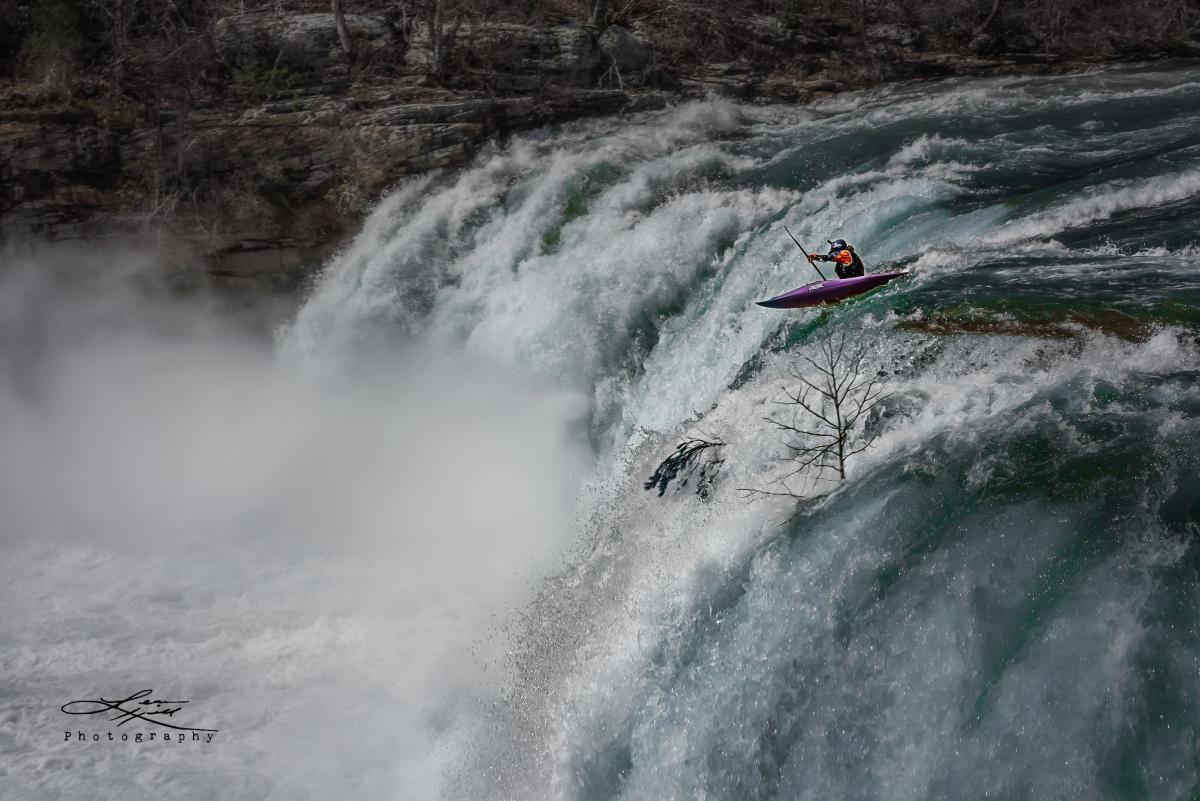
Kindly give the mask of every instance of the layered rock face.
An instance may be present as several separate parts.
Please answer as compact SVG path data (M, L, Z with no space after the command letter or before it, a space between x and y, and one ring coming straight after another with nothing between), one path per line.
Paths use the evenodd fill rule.
M471 99L413 103L384 91L356 99L322 96L264 103L233 116L221 110L192 112L184 119L165 119L160 129L115 125L53 112L0 112L0 172L3 176L1 237L36 234L55 239L95 238L117 234L151 236L184 263L201 253L220 276L253 278L277 285L295 280L293 273L343 232L348 222L390 184L407 174L466 163L488 138L585 114L615 113L639 101L642 108L664 103L664 98L652 95L636 98L617 90L593 90L549 98ZM202 206L190 208L175 186L129 188L130 175L153 177L162 159L210 191ZM139 201L155 204L144 212Z
M534 28L508 24L474 24L440 32L443 64L435 65L429 26L418 22L403 30L376 18L346 15L354 51L349 55L340 48L332 14L248 14L217 21L212 38L215 53L229 67L235 98L198 103L188 110L161 109L152 123L119 107L75 103L65 108L12 94L0 103L0 237L10 239L32 235L58 240L116 236L150 239L180 266L203 262L210 274L280 289L293 285L385 188L407 174L466 163L485 141L516 131L587 115L663 105L666 96L644 90L647 46L634 40L617 43L624 88L600 88L608 54L593 32L577 27ZM475 74L485 90L446 90L428 84L434 68L454 70L459 83ZM395 80L359 82L360 75L386 69Z
M816 95L890 79L1012 70L1019 61L926 51L919 31L896 25L876 25L855 41L852 58L770 15L746 17L729 35L745 45L748 61L700 62L670 71L660 64L655 43L643 32L611 24L601 32L583 25L528 26L509 23L345 15L352 51L343 50L332 13L248 13L217 20L207 34L207 50L222 83L167 102L154 93L134 100L46 95L38 88L0 85L0 240L34 236L56 239L126 236L153 242L173 263L226 280L279 289L296 285L387 187L407 174L466 163L488 139L580 116L656 107L678 98L716 93L759 102L802 102Z
M330 13L317 13L277 16L266 13L252 13L217 20L213 30L213 44L219 58L233 68L266 70L279 69L317 73L340 67L343 73L351 60L339 44L334 15ZM399 34L385 21L357 14L347 14L344 19L356 54L371 57L387 57L396 50Z

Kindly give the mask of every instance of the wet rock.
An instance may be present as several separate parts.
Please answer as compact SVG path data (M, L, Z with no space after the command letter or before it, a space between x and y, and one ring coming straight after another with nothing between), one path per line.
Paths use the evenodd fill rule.
M794 79L770 77L757 85L755 99L760 102L776 103L780 102L795 103L807 102L813 98L815 92L810 82L804 82Z
M752 66L743 62L706 64L682 81L683 89L692 94L703 95L709 93L741 99L748 99L754 96L756 87L762 79L761 73Z

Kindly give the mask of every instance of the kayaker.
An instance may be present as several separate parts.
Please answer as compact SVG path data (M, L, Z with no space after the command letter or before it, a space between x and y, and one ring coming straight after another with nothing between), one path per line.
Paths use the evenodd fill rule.
M839 278L850 278L865 275L865 265L852 246L843 239L830 241L829 255L811 254L807 256L810 263L816 261L835 262L835 272Z

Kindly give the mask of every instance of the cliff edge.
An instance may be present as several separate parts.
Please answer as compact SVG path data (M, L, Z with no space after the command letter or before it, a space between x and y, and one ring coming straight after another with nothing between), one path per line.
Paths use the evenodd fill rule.
M119 0L48 0L12 4L0 20L0 240L122 238L155 244L181 276L283 291L294 287L349 230L383 190L405 175L468 162L485 142L519 131L583 116L656 108L684 98L719 94L751 102L805 102L821 95L897 80L1066 70L1115 61L1196 56L1196 2L1164 4L1163 18L1147 30L1089 3L1090 15L1038 16L1055 2L960 1L960 13L931 16L919 0L906 3L632 2L626 4L543 2L490 6L485 2L363 0L246 2Z

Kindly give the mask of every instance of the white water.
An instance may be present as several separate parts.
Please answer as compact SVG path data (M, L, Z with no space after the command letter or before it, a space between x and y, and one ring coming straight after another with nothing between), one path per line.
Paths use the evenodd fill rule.
M1196 198L1194 154L1181 144L1200 108L1142 127L1118 115L1121 102L1171 102L1190 85L1175 75L1081 77L849 95L809 109L751 109L717 101L516 138L462 171L409 180L383 201L269 350L214 312L94 286L68 293L78 276L42 281L47 253L9 260L3 319L38 333L6 351L0 420L5 603L0 614L7 701L0 713L1 789L14 797L71 798L99 789L122 798L814 798L1103 797L1129 795L1107 766L1127 747L1158 798L1182 797L1198 776L1181 755L1194 738L1146 723L1137 701L1154 683L1141 665L1165 622L1145 617L1189 548L1155 516L1199 436L1186 371L1200 369L1200 355L1185 329L1170 321L1136 343L1086 329L1073 341L964 333L946 338L901 328L892 302L916 297L910 319L1021 297L1030 269L1077 292L1081 260L1141 252L1140 269L1103 262L1111 281L1168 261L1184 292L1195 248L1062 243L1057 236ZM773 486L783 449L763 417L778 413L789 320L752 304L808 279L782 229L815 244L834 234L858 242L869 264L904 260L917 276L842 317L872 348L869 368L885 372L895 397L880 440L850 467L850 486L794 525L787 500L745 503L736 488ZM196 700L188 713L221 729L221 741L194 749L62 743L62 702L144 685ZM639 484L683 435L721 437L727 466L712 498L644 493ZM1123 492L1087 461L1119 450L1132 427L1167 479L1128 478L1141 499L1098 521L1105 494L1070 494L1075 469L1112 496ZM1041 188L1018 183L1069 158L1107 159L1131 143L1167 155L1126 172L1089 177L1085 167ZM1193 677L1200 649L1189 631L1152 656L1161 671ZM1065 483L1021 484L1047 459ZM811 476L787 485L801 495L829 489ZM1115 545L1078 545L1099 526Z
M0 479L5 559L0 560L3 699L0 715L0 796L7 798L191 798L211 793L226 798L323 798L339 787L359 798L437 796L458 747L496 686L504 645L501 621L524 602L538 577L569 544L570 495L587 458L564 431L578 413L569 394L532 391L469 357L430 360L408 351L371 362L343 382L317 381L283 362L222 314L122 293L120 281L86 282L78 293L65 288L98 266L79 253L42 250L12 257L1 295L21 301L29 336L18 354L8 350L0 390ZM64 730L107 733L103 718L69 718L58 710L66 702L143 690L191 701L184 724L220 729L213 743L64 743ZM154 320L138 319L147 301L158 305Z

